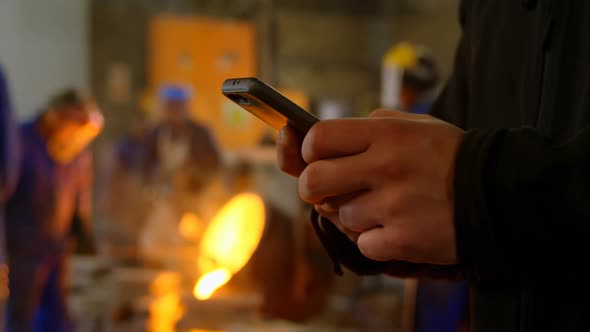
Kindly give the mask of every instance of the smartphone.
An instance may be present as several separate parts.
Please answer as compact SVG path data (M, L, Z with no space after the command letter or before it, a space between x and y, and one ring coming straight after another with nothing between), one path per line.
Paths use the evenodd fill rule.
M222 90L223 94L238 105L265 122L277 130L287 125L291 126L301 134L305 135L309 130L319 119L310 113L300 107L276 90L265 83L255 78L236 78L227 80L223 83Z

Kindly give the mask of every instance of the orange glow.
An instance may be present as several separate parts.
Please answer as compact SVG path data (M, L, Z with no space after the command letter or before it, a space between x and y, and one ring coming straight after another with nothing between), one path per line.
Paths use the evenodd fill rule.
M224 269L220 269L209 273L200 278L195 287L193 293L196 298L200 300L205 300L211 297L213 293L224 285L230 280L232 276L230 272Z
M202 234L203 230L203 223L200 218L196 215L190 212L184 214L179 224L178 230L182 237L188 240L198 240Z
M180 293L178 288L179 280L176 275L169 273L162 273L154 280L150 286L150 292L152 299L149 308L150 316L147 331L152 332L172 332L176 331L175 327L177 322L181 319L184 312L181 303Z
M231 277L241 270L248 262L258 246L263 234L265 226L265 209L263 200L257 195L252 193L244 193L236 196L226 204L222 208L207 228L200 245L200 254L198 260L198 266L203 275L195 286L194 295L199 299L209 298L214 292L229 281Z

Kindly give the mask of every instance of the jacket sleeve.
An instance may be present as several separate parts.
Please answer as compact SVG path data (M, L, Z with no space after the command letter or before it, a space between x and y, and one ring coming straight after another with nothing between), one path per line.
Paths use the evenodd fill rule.
M456 225L459 256L462 262L476 279L513 279L517 277L525 278L542 273L546 275L562 273L562 267L575 268L585 256L587 239L590 234L590 156L590 128L585 128L567 144L557 145L531 129L515 129L475 130L467 133L458 154L455 180L456 208Z
M457 157L455 174L455 216L458 251L461 265L474 281L495 281L523 279L536 275L559 274L565 266L571 268L579 265L582 253L587 251L584 245L590 232L590 152L590 128L585 128L566 145L557 145L531 129L504 129L474 130L467 132ZM471 40L475 40L470 30L472 6L469 1L463 1L461 7L461 21L463 32L456 56L455 70L433 110L433 115L465 129L470 101L470 78Z

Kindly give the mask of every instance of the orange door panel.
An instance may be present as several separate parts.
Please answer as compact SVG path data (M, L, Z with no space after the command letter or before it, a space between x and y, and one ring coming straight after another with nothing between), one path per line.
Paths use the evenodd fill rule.
M226 78L256 76L256 43L254 26L250 23L204 18L193 18L169 16L162 16L152 19L150 33L150 48L149 79L152 91L156 91L160 85L167 83L177 83L189 85L193 90L193 116L213 129L217 139L223 147L231 150L251 147L260 141L266 129L265 125L229 102L220 93L222 83Z

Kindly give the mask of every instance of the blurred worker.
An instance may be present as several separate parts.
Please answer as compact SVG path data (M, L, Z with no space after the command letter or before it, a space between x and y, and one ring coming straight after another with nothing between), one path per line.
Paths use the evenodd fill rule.
M0 328L4 323L4 308L8 294L8 268L6 262L4 223L4 204L13 191L16 184L18 169L18 140L17 129L13 117L9 95L8 87L1 66L0 68Z
M71 235L73 219L81 222L80 231L84 232L86 241L91 241L91 211L92 167L91 154L86 150L89 143L98 135L103 125L102 115L94 103L73 90L66 90L52 99L34 121L22 125L20 130L23 152L20 168L20 178L13 196L6 203L6 228L10 275L10 293L7 314L7 331L71 331L72 327L67 313L67 259L71 251ZM93 243L77 243L91 248Z
M147 157L145 161L146 175L151 183L157 186L159 190L169 190L193 192L197 192L204 187L219 170L221 163L220 154L209 130L205 127L197 123L190 118L190 103L191 95L188 89L180 86L168 85L162 88L160 93L163 121L149 134L147 142Z
M137 258L137 237L148 213L146 207L149 202L147 193L142 184L142 171L146 154L146 143L148 131L147 121L141 112L137 111L128 133L114 143L104 155L103 160L104 164L101 171L105 180L100 189L99 208L102 216L106 219L104 225L107 229L107 250L109 254L135 262Z
M425 47L406 42L403 42L396 45L389 50L384 59L383 67L382 98L382 106L394 109L399 109L410 113L419 114L428 114L435 96L436 89L440 81L439 71L434 60Z
M157 255L162 253L163 248L177 245L179 234L175 231L183 215L188 212L194 213L202 219L208 219L199 211L199 207L215 204L200 204L206 200L212 199L213 194L208 189L214 179L216 179L221 167L221 158L220 153L209 130L204 126L192 120L190 116L191 93L185 86L167 85L161 88L159 95L163 120L148 135L146 143L146 157L144 161L144 180L154 194L153 205L139 240L141 252L152 259Z
M8 85L1 67L0 68L0 224L0 264L4 262L5 258L4 246L3 205L13 191L16 184L18 169L18 157L17 153L18 143L17 130L13 116L9 95Z
M420 114L426 114L430 113L430 109L435 96L434 93L440 81L440 76L436 65L433 58L423 50L416 49L416 61L414 65L404 70L402 80L400 95L401 108L409 113Z

